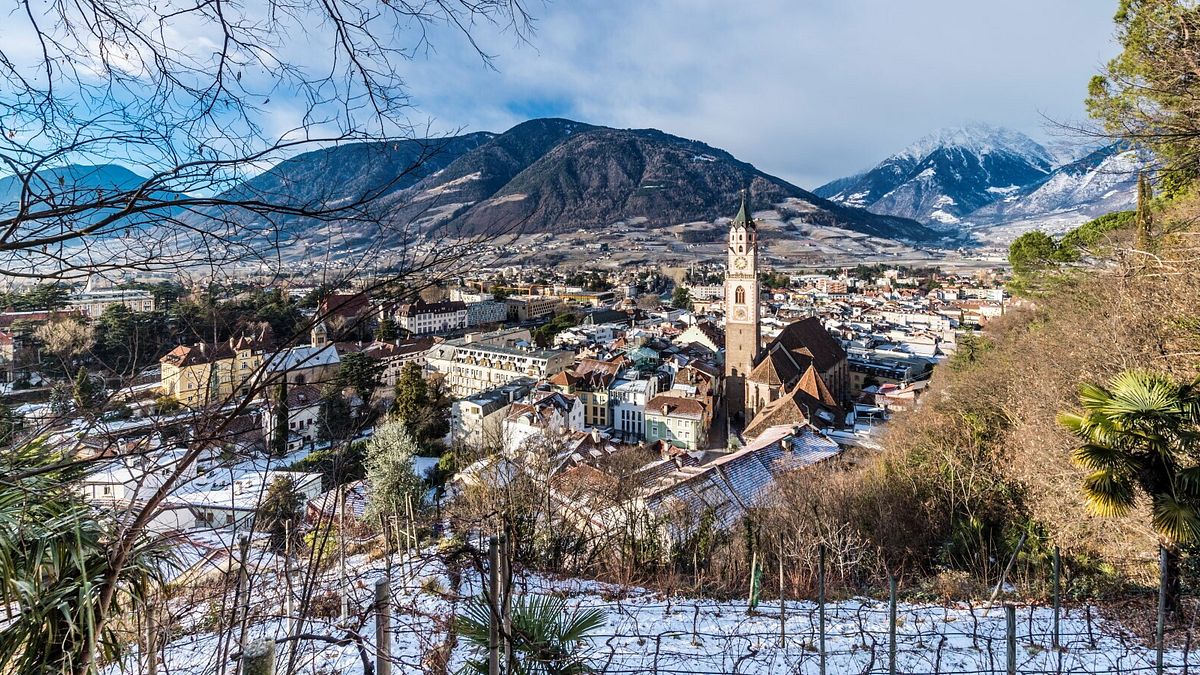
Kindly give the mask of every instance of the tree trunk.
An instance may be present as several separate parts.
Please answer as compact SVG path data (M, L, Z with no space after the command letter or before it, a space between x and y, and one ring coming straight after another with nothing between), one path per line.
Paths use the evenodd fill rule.
M1166 556L1165 591L1166 609L1168 617L1181 618L1183 613L1180 563L1180 555L1176 546L1166 545L1167 556Z

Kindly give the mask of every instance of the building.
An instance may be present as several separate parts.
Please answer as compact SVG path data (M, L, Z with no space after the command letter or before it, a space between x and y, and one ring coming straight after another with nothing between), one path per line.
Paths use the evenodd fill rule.
M314 384L319 385L333 381L340 366L340 357L337 350L331 346L298 345L270 355L266 363L265 371L269 381L273 384L277 383L285 377L288 383L294 385Z
M635 442L644 440L646 435L645 412L647 403L657 394L658 386L657 378L626 380L618 380L610 389L612 427L626 442Z
M427 368L443 376L449 393L452 397L461 398L480 393L525 377L537 380L547 379L568 368L573 361L573 354L567 351L538 349L524 346L512 346L485 341L475 341L471 335L463 338L446 341L432 349L427 358Z
M465 329L468 324L468 312L467 305L460 301L452 301L427 303L419 299L415 303L399 305L394 314L394 320L399 327L411 335L427 335L452 332Z
M526 401L512 404L509 408L502 426L502 434L505 447L510 453L520 450L534 450L538 444L552 444L558 440L565 440L571 432L582 431L585 427L583 406L577 397L555 391L533 393Z
M746 395L746 379L754 369L761 349L757 231L757 223L750 216L747 195L743 192L738 213L731 222L728 238L728 263L725 287L726 310L725 317L725 364L727 408L731 417L742 423L752 418Z
M535 380L528 378L520 378L509 383L485 392L454 401L451 405L451 432L453 442L478 450L489 446L500 447L503 422L512 403L526 398L536 384Z
M287 388L286 408L288 416L288 434L286 447L289 454L316 443L318 436L317 424L321 405L320 390L311 384ZM268 448L272 447L276 432L278 402L271 397L262 416L264 436Z
M766 346L762 347L757 256L758 236L756 223L750 216L746 197L743 193L740 209L730 225L728 249L729 264L726 283L725 372L724 394L728 422L744 429L769 404L791 393L811 366L835 401L843 407L849 403L850 382L846 351L824 327L819 319L811 317L790 323Z
M86 290L72 297L69 304L69 308L80 312L93 319L100 317L107 308L114 306L123 306L132 312L152 312L155 308L155 298L149 291L138 290L104 289L106 290Z
M228 403L236 396L248 396L266 358L265 332L255 336L243 336L216 343L196 343L190 346L180 345L160 359L160 388L163 394L170 395L189 407Z
M711 407L699 399L672 394L660 394L647 402L645 409L645 441L650 442L664 441L685 450L697 450L704 449L707 443L707 434L712 418Z
M610 409L610 389L617 379L621 368L619 364L595 359L584 359L572 369L560 372L550 378L550 383L557 391L578 396L584 408L584 420L587 427L607 427L611 424Z
M509 318L522 323L551 317L557 312L561 305L561 301L556 296L522 296L524 297L509 298L505 301L507 305Z
M497 323L502 323L508 319L508 306L505 302L490 300L467 303L467 326L472 327Z

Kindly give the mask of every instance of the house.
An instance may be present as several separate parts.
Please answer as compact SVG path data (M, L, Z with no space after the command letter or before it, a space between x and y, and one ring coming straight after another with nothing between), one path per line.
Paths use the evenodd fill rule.
M595 359L583 359L572 370L559 372L550 378L549 382L556 390L579 397L584 407L585 425L591 427L606 427L611 424L610 407L610 388L617 379L621 368L619 364Z
M266 357L266 331L256 335L245 335L216 343L196 343L190 346L180 345L161 358L160 388L163 393L172 396L187 406L204 406L229 402L235 395L248 396Z
M648 401L645 408L645 438L647 442L666 441L678 447L689 450L703 449L706 444L708 431L711 424L713 411L711 406L698 399L671 394L660 394Z
M639 441L645 439L646 428L645 423L646 404L658 393L658 380L654 376L647 379L622 379L614 383L610 389L612 427L626 441Z
M502 434L506 450L512 452L530 448L539 441L553 442L562 439L570 432L583 430L585 425L583 407L578 397L555 391L533 392L525 401L510 406L502 425Z
M532 378L536 380L547 379L568 368L574 358L569 351L537 349L525 346L510 346L486 340L480 341L470 334L463 338L448 340L434 347L427 357L427 368L443 376L450 395L460 398L483 392L524 377Z
M713 353L717 353L724 349L725 339L724 331L711 321L702 320L690 326L679 335L673 338L672 342L680 346L696 343L701 345Z
M179 521L180 529L221 529L225 528L246 529L251 525L254 516L274 481L278 479L290 480L306 502L315 498L322 492L321 474L270 470L248 471L232 480L221 477L219 473L208 482L195 481L186 489L172 494L168 500L168 506L186 508L190 515L191 522Z
M268 381L273 384L280 382L285 377L289 385L298 385L313 384L318 386L333 381L340 365L340 356L337 350L331 346L298 345L270 355L266 363L265 370Z
M493 300L490 299L467 303L467 327L473 327L497 323L502 323L508 319L508 307L506 303Z
M560 299L553 296L525 296L513 298L506 298L509 318L522 323L552 316L557 312L561 305Z
M287 390L286 409L288 417L288 424L286 450L289 454L316 443L318 436L317 423L321 406L321 392L316 386L310 385L289 386ZM265 412L262 416L264 438L268 448L272 447L276 434L278 402L273 397L268 400Z
M451 405L451 432L453 443L476 449L481 449L492 444L498 445L503 431L503 424L512 403L526 398L537 382L530 378L520 378L491 390L454 401Z

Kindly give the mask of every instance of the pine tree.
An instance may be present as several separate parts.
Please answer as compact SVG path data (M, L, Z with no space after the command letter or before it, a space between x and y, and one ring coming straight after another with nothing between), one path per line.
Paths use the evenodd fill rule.
M78 409L82 411L90 411L95 404L98 393L95 385L85 367L81 366L77 372L72 392L72 397Z

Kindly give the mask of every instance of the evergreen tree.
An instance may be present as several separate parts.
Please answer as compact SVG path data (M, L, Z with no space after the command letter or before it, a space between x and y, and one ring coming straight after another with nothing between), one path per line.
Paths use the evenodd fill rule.
M411 426L417 423L429 404L429 389L428 384L421 375L420 369L413 361L404 365L395 387L395 398L392 410L395 417Z
M289 432L290 413L287 402L288 394L287 381L285 376L276 388L273 414L274 418L274 428L270 443L270 451L277 456L287 455L287 447Z
M410 495L419 502L423 482L416 476L413 466L413 458L419 454L419 445L417 439L404 421L392 418L379 425L367 445L366 458L366 475L371 485L372 497L368 510L368 518L400 508L405 502L406 495Z
M76 406L80 411L89 412L98 403L97 399L100 393L86 368L81 366L77 372L72 391L72 398Z
M339 388L335 385L326 387L322 392L322 398L317 421L319 438L324 441L337 442L343 441L349 438L353 430L353 423L350 406Z
M689 290L686 286L678 285L673 291L671 303L672 307L676 309L688 310L692 310L692 301Z
M340 363L336 379L337 384L343 387L352 387L362 400L369 403L375 391L381 383L385 367L383 363L361 352L352 352L343 357Z
M380 322L376 331L376 339L385 342L390 342L398 338L398 334L397 327L393 319L389 317L385 317Z
M1153 217L1150 207L1152 196L1152 190L1145 172L1138 172L1137 203L1135 215L1136 231L1137 235L1136 246L1137 250L1146 253L1152 252L1154 246L1153 235Z
M270 545L276 552L286 552L289 546L293 552L303 540L300 530L303 517L304 496L299 491L294 481L286 477L278 477L271 483L256 513L257 520L256 528L270 535Z

